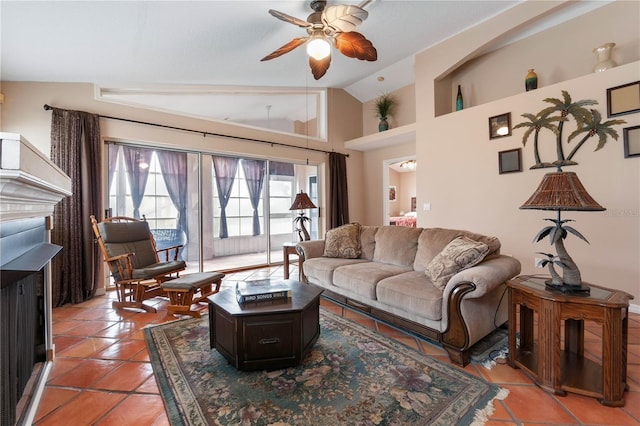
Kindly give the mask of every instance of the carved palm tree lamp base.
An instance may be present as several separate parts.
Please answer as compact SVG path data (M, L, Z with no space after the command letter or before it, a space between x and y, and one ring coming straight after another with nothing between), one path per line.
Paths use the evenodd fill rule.
M559 291L572 294L589 294L589 287L582 284L581 275L577 266L566 250L563 241L570 233L587 242L586 238L574 228L566 225L571 219L561 220L561 211L602 211L606 209L596 202L587 192L575 173L559 171L552 173L547 173L533 195L519 208L556 211L558 216L554 219L545 219L555 224L544 228L534 237L534 242L538 242L548 236L552 245L556 247L556 254L538 252L547 258L541 262L541 266L547 266L552 278L545 283L548 290ZM559 266L562 270L562 278L554 266Z
M574 285L562 284L557 285L552 283L552 280L546 280L545 283L545 289L549 291L554 291L572 295L590 295L590 287L586 285L582 284L577 286Z
M306 241L310 240L310 236L305 226L305 222L310 221L310 217L306 216L303 210L308 209L313 209L317 208L308 196L307 194L301 191L301 192L297 194L293 203L289 210L293 211L295 210L299 210L298 216L294 217L294 221L297 225L297 230L300 241Z

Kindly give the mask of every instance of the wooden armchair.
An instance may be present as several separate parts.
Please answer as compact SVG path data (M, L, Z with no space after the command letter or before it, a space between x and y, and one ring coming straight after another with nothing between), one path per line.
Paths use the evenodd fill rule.
M126 217L114 217L105 219L101 222L97 222L95 216L91 215L92 227L117 288L118 300L113 302L113 308L136 308L155 313L157 309L143 303L144 300L163 294L160 284L165 281L179 277L178 273L186 268L186 262L177 259L180 246L168 247L158 251L147 221ZM160 260L158 252L165 252L164 260ZM169 260L169 253L172 249L174 254Z

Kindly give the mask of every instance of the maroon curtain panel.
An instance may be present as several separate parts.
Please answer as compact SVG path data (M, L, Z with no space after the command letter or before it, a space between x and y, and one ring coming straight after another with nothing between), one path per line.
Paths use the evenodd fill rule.
M329 199L329 225L330 229L349 223L348 193L347 186L346 155L334 152L329 153L329 178L330 182Z
M103 187L101 170L102 164L102 147L100 139L99 115L76 111L72 111L53 108L51 130L51 160L72 179L72 195L62 200L54 209L54 225L51 235L52 242L62 246L64 250L52 260L52 302L55 307L69 303L78 304L94 296L97 285L101 281L103 268L98 245L94 240L90 219L91 214L101 217L103 209L101 192Z

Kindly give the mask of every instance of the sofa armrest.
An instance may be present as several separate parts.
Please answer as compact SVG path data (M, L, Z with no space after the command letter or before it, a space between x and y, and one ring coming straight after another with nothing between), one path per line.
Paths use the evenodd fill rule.
M310 240L306 241L301 241L296 244L296 249L298 253L302 259L308 259L316 257L322 257L324 253L325 241L323 240Z
M464 298L478 298L490 292L508 280L518 275L521 270L521 263L516 259L506 255L499 255L490 258L475 266L459 272L452 277L447 284L444 291L444 296L445 300L457 285L461 283L473 283L476 289L466 294Z

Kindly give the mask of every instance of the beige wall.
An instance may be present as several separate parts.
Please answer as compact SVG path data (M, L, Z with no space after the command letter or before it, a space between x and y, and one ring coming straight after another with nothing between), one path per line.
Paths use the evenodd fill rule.
M584 70L569 79L550 84L546 72L572 76L574 66L592 67L594 41L590 33L599 34L598 44L609 41L618 42L617 21L625 22L632 13L636 21L625 33L629 39L623 45L638 46L638 2L617 2L592 12L591 21L600 14L606 18L595 32L591 26L565 24L550 30L556 35L545 41L545 54L533 65L523 57L535 50L542 37L521 40L516 47L508 48L514 59L508 56L478 67L465 69L465 77L479 82L490 92L495 85L517 84L519 88L511 95L487 101L462 111L436 116L434 94L439 90L434 83L504 34L543 16L563 2L525 2L499 16L416 56L417 173L418 225L463 228L498 236L502 241L504 253L510 254L522 261L523 273L547 273L546 269L534 269L535 252L554 250L546 240L533 245L533 236L547 224L542 220L550 216L549 212L519 210L519 206L533 193L545 172L554 170L528 170L534 162L531 140L523 149L523 173L498 175L498 151L522 147L523 129L514 130L512 136L493 140L488 138L488 117L510 112L513 124L523 121L521 114L538 112L548 105L542 100L549 97L560 98L562 89L568 91L574 100L593 99L599 102L597 109L606 116L606 88L639 80L640 63L636 60L598 74ZM594 153L596 141L591 138L574 158L580 165L564 169L576 172L590 194L608 210L604 212L564 212L563 218L576 220L574 227L586 236L590 245L570 235L566 241L568 250L580 268L585 281L624 290L640 300L640 161L636 158L624 159L621 128L640 124L640 112L620 117L628 123L615 128L621 136L618 141L610 139L604 149ZM524 92L522 80L528 66L542 71L542 83L536 91ZM541 133L542 158L555 159L553 135ZM569 59L569 52L582 52L586 59L577 65ZM431 203L431 211L423 211L420 206L427 202ZM515 75L513 82L495 75ZM574 122L566 126L576 129ZM560 72L565 67L572 71ZM604 22L617 22L608 26Z
M385 206L388 206L388 215L396 215L400 210L409 211L409 207L401 206L396 203L387 203L387 186L392 185L388 165L401 160L415 157L416 142L408 142L400 145L363 152L364 164L361 172L367 188L362 193L367 195L363 199L364 209L361 216L361 223L371 225L379 225L387 223L385 215ZM390 122L390 127L395 128L416 122L415 85L412 84L391 92L398 104L395 112ZM377 133L379 120L375 115L374 108L375 99L362 104L362 123L363 135L369 135ZM415 178L413 180L411 192L415 195Z
M413 171L401 173L400 179L401 183L401 187L400 206L399 204L400 211L406 213L411 211L411 198L416 196L416 173Z
M538 84L539 88L590 74L596 62L596 57L592 52L593 48L610 41L616 44L611 58L618 64L626 64L640 59L640 42L638 30L640 11L640 1L618 1L532 36L525 40L510 45L466 62L452 72L448 77L451 81L449 96L452 102L455 98L458 84L462 86L465 108L474 106L511 96L525 91L524 82L528 69L533 68L538 76Z
M389 206L388 208L389 212L389 216L398 216L401 209L402 190L402 186L401 173L398 172L392 169L389 169L389 186L394 186L396 189L396 201L389 201Z
M266 140L298 146L351 154L347 160L348 182L350 189L350 209L353 220L362 220L362 180L360 171L362 167L362 153L343 150L343 141L361 135L361 104L343 90L331 89L328 94L330 108L328 142L291 135L269 132L131 107L95 100L93 84L83 84L2 82L1 89L6 99L0 110L2 131L20 133L46 155L50 156L50 134L51 112L43 109L44 104L67 109L80 110L98 114L185 128L206 132ZM124 141L170 147L176 146L203 152L221 152L319 165L320 190L322 194L328 159L324 153L209 136L107 119L101 119L101 134L103 139ZM326 212L321 209L322 224L326 224ZM326 199L323 195L321 202L326 207Z
M415 86L411 84L390 93L397 102L394 113L388 121L391 128L396 128L408 124L415 123L416 118L415 111ZM363 131L362 135L369 135L378 132L379 119L376 115L375 110L375 98L362 104L362 123Z

